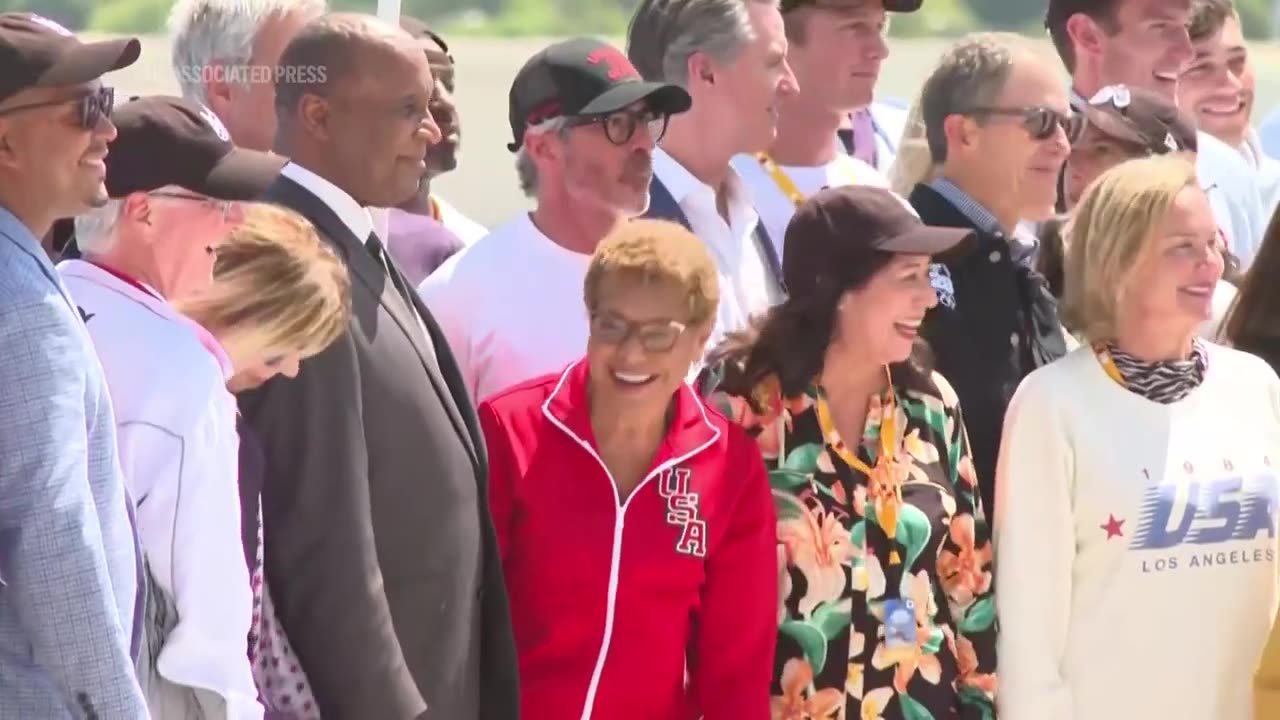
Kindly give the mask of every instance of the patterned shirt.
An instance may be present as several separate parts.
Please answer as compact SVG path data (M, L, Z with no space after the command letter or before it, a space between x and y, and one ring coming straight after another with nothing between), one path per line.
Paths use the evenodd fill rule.
M876 717L933 720L995 717L996 625L990 534L976 500L976 481L958 401L948 382L934 373L927 392L896 380L892 389L870 401L863 437L855 447L846 446L835 428L822 390L816 383L796 397L782 399L776 379L768 379L748 398L714 391L710 400L756 437L769 470L775 503L780 576L779 633L772 688L772 717L776 720ZM894 437L888 446L894 459L883 473L877 466L886 409L892 407Z

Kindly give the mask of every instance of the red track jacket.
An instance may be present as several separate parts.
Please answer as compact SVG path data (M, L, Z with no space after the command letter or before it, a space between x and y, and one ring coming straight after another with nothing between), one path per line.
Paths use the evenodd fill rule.
M533 380L492 396L478 408L490 455L490 497L511 605L519 660L522 720L767 720L777 626L778 580L775 521L770 490L759 450L741 429L708 407L684 384L676 397L674 421L649 473L629 498L620 500L614 483L596 451L587 408L587 363L580 360L561 374Z

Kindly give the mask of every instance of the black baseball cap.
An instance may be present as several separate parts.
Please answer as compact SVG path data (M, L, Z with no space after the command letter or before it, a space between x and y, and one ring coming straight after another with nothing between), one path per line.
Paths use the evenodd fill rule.
M797 209L785 231L783 266L784 283L794 295L799 288L844 288L847 269L865 261L872 251L937 256L965 251L977 236L972 229L929 226L924 224L900 196L880 187L846 185L826 188L813 195Z
M105 185L111 198L121 198L135 192L148 192L173 184L219 200L252 200L258 198L276 178L287 159L282 156L235 147L226 129L210 109L180 98L167 96L147 96L117 106L111 116L119 135L109 144Z
M0 12L0 101L28 88L76 85L94 80L109 72L129 66L137 60L141 51L140 40L133 38L85 43L64 27L42 16L25 12Z
M847 0L782 0L779 11L784 14L803 7L810 6L818 7L839 8L847 4ZM886 12L911 13L921 9L924 0L883 0L883 7Z
M688 111L692 102L688 92L676 85L644 81L630 60L616 47L592 38L578 37L550 45L532 56L517 74L509 94L509 112L514 141L508 147L513 153L521 147L526 128L556 117L604 115L615 112L641 100L647 100L657 113L676 114Z
M1104 88L1079 109L1087 124L1113 139L1140 147L1148 153L1157 154L1197 150L1197 132L1194 122L1165 97L1153 91L1121 85L1112 85Z

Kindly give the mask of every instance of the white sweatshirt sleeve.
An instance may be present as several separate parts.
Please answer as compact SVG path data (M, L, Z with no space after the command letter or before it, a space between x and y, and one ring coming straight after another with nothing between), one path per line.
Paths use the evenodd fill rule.
M996 514L993 531L995 546L997 612L1001 625L997 648L1000 665L1000 687L997 697L999 716L1012 719L1073 720L1073 699L1061 673L1067 647L1076 536L1073 515L1074 458L1070 440L1045 373L1032 373L1014 395L1007 412L996 475Z
M150 524L143 543L157 578L169 578L178 621L164 643L156 662L162 676L176 684L207 689L225 698L230 720L259 720L263 715L245 648L252 615L252 591L243 549L238 478L238 438L235 427L235 402L226 392L220 376L212 374L190 383L184 412L166 428L127 426L130 436L148 432L151 462L136 469L151 476L152 494L140 506L140 513L170 514L169 522ZM165 507L148 508L152 500ZM167 562L167 567L157 567L157 562Z

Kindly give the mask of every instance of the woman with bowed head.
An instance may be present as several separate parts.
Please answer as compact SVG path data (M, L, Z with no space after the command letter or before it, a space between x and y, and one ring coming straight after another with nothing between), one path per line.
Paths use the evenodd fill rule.
M596 249L585 276L584 301L590 327L586 355L561 372L519 385L486 399L478 410L489 453L489 494L511 604L521 680L521 717L530 720L594 718L613 720L766 720L769 712L768 686L775 639L777 595L773 536L774 518L765 470L753 443L742 430L706 406L685 380L709 338L719 299L717 270L704 244L681 226L652 219L621 222Z
M301 362L327 348L346 328L351 311L349 274L343 262L303 216L277 205L245 204L244 218L215 249L213 283L204 291L174 303L182 313L196 322L215 341L206 345L217 350L229 368L228 393L250 389L278 375L294 377ZM282 708L295 720L317 719L303 670L289 671L295 664L282 629L276 624L263 569L263 545L260 510L264 460L257 439L235 418L240 437L239 474L242 535L253 588L254 614L249 646L254 675L269 717ZM228 394L228 401L234 408L234 398Z
M993 717L996 686L996 627L989 539L957 395L943 377L929 370L917 336L918 326L938 298L931 284L931 260L973 241L972 231L924 226L899 197L876 187L842 187L819 191L797 211L786 231L783 268L789 297L744 335L730 338L711 358L712 398L754 436L769 469L777 519L776 545L779 567L778 638L771 685L773 719L904 717L925 720Z
M1063 313L1087 343L1064 358L1027 376L1009 406L998 465L995 531L1001 664L1000 713L1007 718L1177 720L1241 720L1252 718L1251 683L1277 605L1276 463L1280 462L1280 380L1264 360L1197 339L1197 328L1211 315L1213 290L1223 271L1222 242L1190 157L1171 154L1125 162L1103 173L1085 192L1069 226Z

